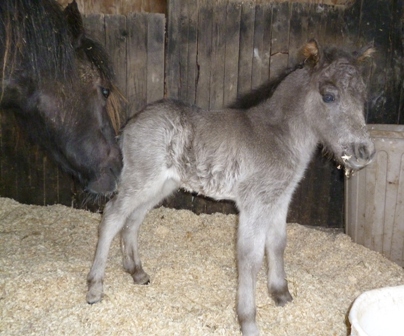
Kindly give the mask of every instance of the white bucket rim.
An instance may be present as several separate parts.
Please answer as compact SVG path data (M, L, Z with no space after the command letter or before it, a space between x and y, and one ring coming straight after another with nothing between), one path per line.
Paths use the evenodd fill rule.
M372 304L380 301L380 297L387 298L391 298L392 303L400 298L400 297L404 299L404 285L399 285L401 286L396 286L379 288L371 290L364 292L357 297L354 302L351 308L349 315L349 319L351 326L356 332L358 336L367 335L367 333L363 329L360 324L360 313L364 308L368 307Z

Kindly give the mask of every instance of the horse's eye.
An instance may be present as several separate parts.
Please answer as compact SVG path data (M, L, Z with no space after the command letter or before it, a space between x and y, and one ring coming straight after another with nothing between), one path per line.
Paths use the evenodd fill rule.
M334 102L335 100L335 98L333 94L327 93L322 95L323 102L328 103Z
M103 96L107 99L108 98L110 94L110 90L106 88L101 87L101 92Z

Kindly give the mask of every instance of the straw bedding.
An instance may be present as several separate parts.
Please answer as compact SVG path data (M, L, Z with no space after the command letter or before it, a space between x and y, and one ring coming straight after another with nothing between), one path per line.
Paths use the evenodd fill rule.
M132 285L130 276L122 271L118 238L115 240L110 253L106 275L103 302L91 306L85 302L86 276L92 260L100 215L59 205L45 207L22 205L10 199L0 197L0 334L5 335L239 335L239 328L235 314L236 276L235 245L236 216L219 214L198 216L188 211L158 208L148 215L142 227L140 239L144 267L151 277L151 284L147 286ZM349 237L339 232L310 228L295 224L288 224L288 244L285 259L290 289L295 301L282 308L276 307L267 294L264 266L260 274L257 287L257 319L263 335L315 336L336 335L347 335L349 328L346 322L346 316L352 302L362 292L373 288L404 284L404 270L378 254L351 242Z

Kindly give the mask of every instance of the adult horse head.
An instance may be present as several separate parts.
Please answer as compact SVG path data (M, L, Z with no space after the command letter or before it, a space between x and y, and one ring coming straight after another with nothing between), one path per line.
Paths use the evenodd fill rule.
M122 166L120 150L115 138L118 127L119 93L113 84L113 71L107 56L100 45L87 37L84 30L82 19L75 1L62 10L54 0L31 1L27 0L3 0L0 4L0 109L14 113L17 122L32 141L38 144L49 153L62 169L77 178L86 191L97 194L108 194L115 190Z

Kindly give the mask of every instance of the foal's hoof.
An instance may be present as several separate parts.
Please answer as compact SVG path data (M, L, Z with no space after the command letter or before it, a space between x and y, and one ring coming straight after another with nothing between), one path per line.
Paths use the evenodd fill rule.
M147 273L146 273L144 271L138 272L137 272L131 275L133 279L135 284L143 285L147 285L150 284L150 278Z
M92 304L96 303L100 301L101 301L103 292L103 287L102 285L92 284L93 285L89 286L89 289L87 293L86 298L87 303Z
M86 296L86 300L88 304L92 304L91 305L101 301L102 295L92 293L89 291Z
M277 306L285 306L287 303L292 301L294 299L286 288L286 291L284 291L272 292L271 295Z

